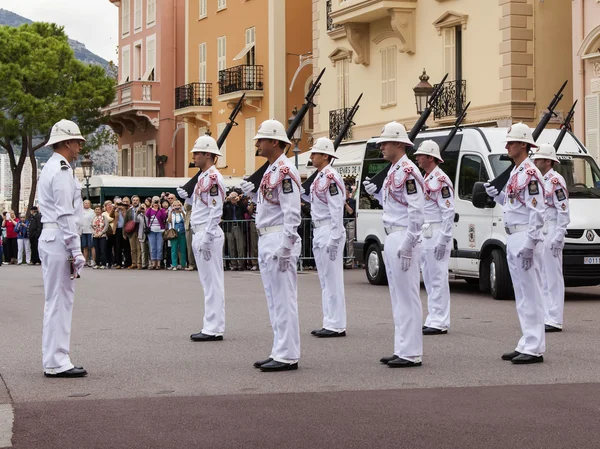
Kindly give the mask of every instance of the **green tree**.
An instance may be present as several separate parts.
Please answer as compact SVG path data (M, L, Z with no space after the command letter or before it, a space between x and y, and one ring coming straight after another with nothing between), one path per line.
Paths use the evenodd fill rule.
M0 26L0 145L8 152L13 179L12 208L18 210L21 187L21 176L25 159L29 156L32 166L32 190L29 200L29 208L33 203L37 185L37 167L35 152L46 145L52 125L61 119L66 118L76 121L84 134L89 134L105 121L101 108L110 104L115 96L115 81L107 75L102 67L84 64L76 60L63 28L55 24L43 23L33 23L16 27Z

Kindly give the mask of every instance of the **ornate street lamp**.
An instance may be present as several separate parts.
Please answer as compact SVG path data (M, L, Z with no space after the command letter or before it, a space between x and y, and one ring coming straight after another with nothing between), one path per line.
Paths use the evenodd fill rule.
M83 159L81 162L81 166L83 171L83 175L85 179L85 183L86 189L87 199L91 201L90 191L89 189L90 185L89 181L92 175L93 171L93 162L91 159L89 154L85 154Z
M295 158L295 165L298 169L298 157L300 150L298 144L302 137L303 129L302 122L300 124L294 132L294 133L290 140L294 143L294 147L292 151L293 151ZM291 125L295 119L298 113L297 107L295 106L292 112L292 114L288 120L288 125Z
M426 73L425 69L423 69L423 74L419 77L420 81L413 89L415 97L417 113L420 116L427 106L430 97L434 90L434 88L428 81L430 77Z

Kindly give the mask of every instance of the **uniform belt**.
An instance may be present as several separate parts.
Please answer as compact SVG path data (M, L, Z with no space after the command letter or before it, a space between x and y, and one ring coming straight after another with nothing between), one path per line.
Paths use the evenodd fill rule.
M59 229L59 227L58 223L43 223L43 228L46 228Z
M203 231L206 229L206 225L205 224L203 225L199 225L191 226L192 233L195 234Z
M527 231L529 227L528 225L515 225L513 226L505 226L505 232L509 235L515 234L515 233Z
M312 221L313 227L317 228L320 227L328 225L331 223L331 219L325 219L323 220L314 220Z
M396 232L408 230L406 226L393 226L391 227L385 227L385 231L386 235L389 235Z
M257 232L259 236L259 237L268 234L282 231L284 226L280 225L276 225L278 226L274 226L259 228L257 228Z

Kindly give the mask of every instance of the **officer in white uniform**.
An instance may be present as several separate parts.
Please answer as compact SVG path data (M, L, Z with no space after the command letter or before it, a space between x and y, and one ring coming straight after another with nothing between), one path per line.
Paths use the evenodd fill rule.
M559 163L554 146L550 144L542 144L537 151L531 158L543 176L545 199L544 226L542 231L544 238L542 280L545 314L545 332L561 332L563 327L564 302L563 255L564 241L570 219L568 192L564 178L553 168L555 163Z
M53 126L47 146L53 146L54 153L43 168L39 179L38 190L39 207L42 214L43 229L39 241L39 252L41 261L45 295L45 303L42 338L43 368L45 377L83 377L87 375L87 371L81 367L73 365L69 357L72 316L75 288L75 281L86 262L81 250L78 229L83 223L83 210L81 192L81 185L75 177L71 164L77 160L84 139L79 128L73 121L61 120Z
M422 252L420 238L424 221L424 180L417 168L406 155L406 147L414 145L409 139L404 126L396 122L391 122L384 126L380 137L377 141L381 146L383 157L392 163L381 191L376 193L378 187L367 180L363 182L367 193L374 196L383 206L383 224L387 235L384 246L384 258L389 285L395 329L394 356L384 357L380 361L390 367L403 368L421 366L423 349L422 318L422 306L420 298L420 283L419 268Z
M286 146L290 144L283 125L275 120L267 120L261 124L255 137L258 154L268 159L269 166L262 179L256 196L257 202L256 225L259 237L258 248L259 267L265 291L274 338L271 354L266 360L257 361L254 366L262 371L280 371L297 369L300 356L300 342L297 301L297 277L296 268L301 248L301 239L296 230L301 223L300 200L300 179L298 171L288 160L284 152ZM243 181L240 186L246 195L253 197L254 185L248 181Z
M317 176L311 186L310 193L311 213L313 229L313 252L316 264L322 292L323 325L321 329L312 331L312 335L321 338L342 337L346 336L346 312L343 273L343 251L346 235L343 223L344 207L346 200L346 194L345 185L341 176L331 165L331 159L337 158L332 140L319 137L310 151L310 159L318 172Z
M415 153L418 166L427 173L424 177L425 193L425 204L424 209L425 221L422 234L423 256L421 262L421 268L423 279L428 296L428 313L423 330L424 335L447 334L450 324L450 293L448 275L448 265L450 256L454 218L454 189L451 181L438 164L443 162L438 144L431 140L424 140Z
M539 244L543 239L542 233L544 208L544 191L542 175L528 156L531 147L538 147L533 140L530 128L522 123L517 123L509 129L506 139L506 148L515 165L504 191L500 192L489 183L485 184L486 192L497 202L503 204L503 217L507 238L507 260L513 284L517 311L523 335L519 341L515 350L502 355L502 360L509 360L516 364L526 364L543 362L543 354L545 350L544 313L541 279L543 244Z
M222 156L215 139L205 134L197 139L191 151L196 165L201 171L191 199L183 188L178 188L177 192L180 197L185 199L187 203L192 205L190 225L193 234L192 247L197 264L200 281L204 291L205 303L203 326L201 331L190 336L192 341L206 342L223 340L223 335L225 328L225 307L223 257L224 233L219 225L221 220L226 189L223 178L215 166L216 158Z

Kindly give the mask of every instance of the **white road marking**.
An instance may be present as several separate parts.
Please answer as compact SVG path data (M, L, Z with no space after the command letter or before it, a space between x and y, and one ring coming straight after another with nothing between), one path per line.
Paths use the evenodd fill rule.
M14 417L13 409L10 404L0 404L0 448L5 448L12 447L12 437Z

